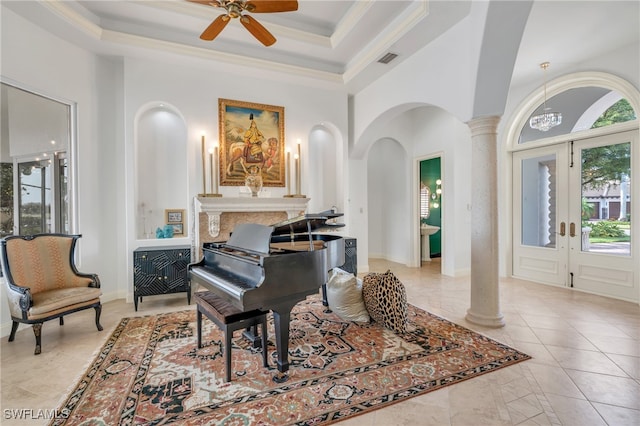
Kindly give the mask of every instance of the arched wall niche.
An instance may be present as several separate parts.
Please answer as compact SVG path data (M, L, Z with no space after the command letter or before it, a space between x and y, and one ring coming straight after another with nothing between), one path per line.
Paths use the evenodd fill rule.
M309 133L308 140L309 153L308 164L309 170L307 187L310 198L308 210L313 213L329 209L335 206L339 212L344 212L344 197L343 190L338 182L342 182L343 172L343 157L342 152L344 144L338 129L332 123L321 123L312 127Z
M151 102L141 107L136 115L134 123L135 135L135 194L136 239L156 239L156 228L161 228L166 224L165 209L184 210L183 219L183 234L175 237L188 236L188 176L187 153L187 128L184 118L177 108L164 102Z
M412 216L409 177L409 173L398 173L393 171L406 170L408 153L399 141L391 138L380 138L372 144L367 154L367 181L368 195L367 199L368 219L368 231L369 239L368 243L369 257L385 259L400 263L406 264L409 257L410 244L405 243L410 240L408 224Z

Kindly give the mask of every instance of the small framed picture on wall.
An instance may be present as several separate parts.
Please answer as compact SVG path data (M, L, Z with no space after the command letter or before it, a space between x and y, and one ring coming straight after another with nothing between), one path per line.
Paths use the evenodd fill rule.
M170 225L173 227L173 234L176 235L182 235L184 234L184 230L183 223L174 223Z
M166 209L165 211L166 223L169 224L184 223L184 210L182 209L178 210L174 209Z

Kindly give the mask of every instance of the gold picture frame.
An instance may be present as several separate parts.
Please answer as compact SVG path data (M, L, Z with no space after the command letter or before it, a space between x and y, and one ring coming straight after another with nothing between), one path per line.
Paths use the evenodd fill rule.
M165 209L165 220L167 224L184 223L184 218L185 210L183 209Z
M220 186L243 186L250 167L257 166L262 177L263 186L272 187L285 187L285 174L284 153L285 149L284 128L284 107L226 99L219 99L219 138L220 142L219 163Z

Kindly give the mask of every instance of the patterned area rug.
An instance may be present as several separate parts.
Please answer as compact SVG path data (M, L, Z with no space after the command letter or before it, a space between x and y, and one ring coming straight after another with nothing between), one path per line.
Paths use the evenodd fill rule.
M224 382L223 334L209 320L203 319L203 349L196 348L196 309L154 316L126 318L121 321L84 376L58 410L69 415L52 421L53 425L99 424L106 425L207 424L244 425L327 424L369 411L468 379L531 358L526 355L500 343L410 305L409 310L409 331L400 336L374 323L363 325L343 321L333 313L325 313L319 297L314 296L296 305L292 313L290 344L290 368L288 381L277 385L272 379L277 372L273 328L270 323L269 369L263 368L260 349L253 349L239 331L234 335L231 382Z

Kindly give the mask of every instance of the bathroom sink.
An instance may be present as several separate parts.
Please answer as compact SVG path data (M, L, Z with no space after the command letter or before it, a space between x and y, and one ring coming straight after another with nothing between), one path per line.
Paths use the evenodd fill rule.
M422 224L420 228L421 232L421 235L432 235L439 231L441 227L427 224Z
M429 236L434 234L440 230L441 227L427 224L421 224L420 228L421 236L421 253L422 251L421 260L424 261L431 261L430 254L430 245Z

